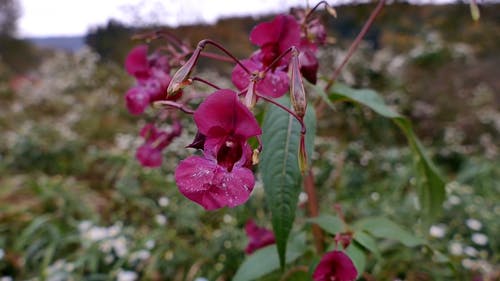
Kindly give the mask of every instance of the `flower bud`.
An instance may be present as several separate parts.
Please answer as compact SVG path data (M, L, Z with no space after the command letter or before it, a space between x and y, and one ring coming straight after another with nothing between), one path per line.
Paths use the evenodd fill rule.
M302 174L303 174L307 171L308 167L308 158L306 149L305 144L305 135L301 133L299 148L298 156L299 168Z
M190 74L196 63L203 47L198 46L189 59L183 66L181 66L173 76L168 86L167 91L167 98L174 96L182 89L192 83L192 79L189 79Z
M256 81L252 79L249 84L248 87L247 92L243 100L243 104L250 110L252 110L256 103L255 83L255 82Z
M291 75L290 92L291 102L295 112L298 116L302 118L305 114L307 104L306 100L304 87L300 70L299 55L298 50L294 48L292 52L291 71Z

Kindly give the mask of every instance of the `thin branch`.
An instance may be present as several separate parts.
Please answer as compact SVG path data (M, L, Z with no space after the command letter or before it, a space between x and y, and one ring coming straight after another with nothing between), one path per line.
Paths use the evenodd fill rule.
M324 88L325 91L328 91L333 85L342 70L356 50L361 42L362 39L366 34L368 30L371 26L376 17L380 12L385 4L386 0L380 0L376 7L371 14L369 18L364 25L362 29L353 42L349 48L347 54L344 58L341 64L333 73L331 77L328 82Z
M300 123L301 127L301 134L305 134L306 132L306 128L303 119L302 119L296 115L296 114L286 107L275 101L267 97L257 93L255 94L260 98L264 99L265 101L269 102L278 107L282 109L291 115Z

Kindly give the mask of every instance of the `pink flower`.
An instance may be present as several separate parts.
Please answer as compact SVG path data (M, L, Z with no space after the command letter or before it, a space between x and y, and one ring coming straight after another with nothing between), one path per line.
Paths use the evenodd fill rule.
M357 275L357 271L353 263L349 257L342 251L335 250L325 254L320 261L315 270L313 274L313 281L352 281L356 279Z
M245 226L245 230L247 235L249 239L249 242L245 250L246 254L251 254L255 251L266 246L270 245L275 243L275 238L273 232L263 227L257 226L253 220L248 220Z
M292 46L298 46L300 42L300 26L293 16L287 15L278 15L271 21L258 24L251 32L250 37L250 41L261 48L262 55L262 61L265 66L269 66L278 56Z
M167 57L155 53L148 57L146 45L140 45L131 50L126 59L125 63L125 67L128 73L136 78L137 84L127 92L125 97L127 107L130 113L136 115L142 114L145 110L152 102L166 98L166 90L171 79L169 73L170 69ZM169 98L171 99L175 99L179 96Z
M289 78L286 70L286 66L279 66L267 72L264 78L256 83L256 90L261 94L271 98L275 98L283 96L289 90ZM238 64L233 70L232 75L232 82L240 91L248 87L250 82L250 75L243 70ZM252 72L257 72L265 70L264 64L257 58L252 57L249 59L243 60L242 63L246 68Z
M240 205L247 201L255 183L252 171L249 169L252 151L247 141L250 137L256 136L262 133L258 124L251 112L240 102L236 93L230 90L218 90L205 99L194 113L194 119L200 133L203 137L203 143L204 151L203 156L192 156L180 162L175 172L175 179L181 193L191 200L199 204L209 211L227 206L232 207Z
M173 126L172 131L168 132L158 130L153 124L146 124L141 130L140 134L145 140L144 144L139 147L136 152L136 157L143 167L157 167L161 166L162 162L162 153L163 149L171 143L172 139L180 135L182 129L179 122L175 122Z
M254 27L250 35L250 41L260 47L260 50L255 53L248 59L242 61L242 64L253 73L264 72L269 66L271 68L260 81L256 82L256 89L259 93L268 97L275 98L282 96L287 92L289 85L289 79L287 73L287 69L290 57L290 55L283 57L278 63L272 64L279 56L292 46L299 46L300 42L300 27L298 23L292 16L286 15L278 15L271 21L261 23ZM232 75L232 80L234 84L239 90L243 90L249 85L251 77L238 64L234 69Z

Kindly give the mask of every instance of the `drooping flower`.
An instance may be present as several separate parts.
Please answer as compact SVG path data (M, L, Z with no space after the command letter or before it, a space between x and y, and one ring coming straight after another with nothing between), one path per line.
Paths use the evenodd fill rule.
M292 16L286 15L278 15L271 21L261 23L254 27L250 35L250 41L261 48L249 58L241 62L252 74L259 76L259 80L256 84L256 89L259 93L268 97L275 98L282 96L287 92L289 85L289 79L287 73L288 64L290 59L290 55L284 56L277 62L274 61L288 49L293 46L299 46L300 42L300 27L298 23ZM241 66L237 65L234 69L232 75L233 84L240 90L245 89L250 84L251 75L244 70ZM270 67L264 75L263 72Z
M170 68L167 58L157 53L152 54L148 58L147 45L140 45L131 50L126 59L125 63L125 67L128 73L136 78L137 84L128 91L125 96L127 108L131 114L137 115L142 114L145 110L152 102L163 99L166 99L166 90L170 82L171 78L169 74ZM176 99L178 95L174 97L170 97L170 99Z
M261 60L265 66L269 66L278 56L292 46L298 46L300 42L300 26L294 17L289 15L278 15L271 21L261 23L254 27L250 35L250 41L261 48L262 57Z
M249 239L249 242L245 250L245 253L250 254L259 249L264 247L275 243L275 237L273 232L263 227L257 226L253 220L248 220L245 227L246 234Z
M236 93L230 90L218 90L205 99L194 113L194 119L198 128L199 134L203 136L203 156L191 156L181 162L175 172L175 179L181 193L191 200L199 204L209 211L227 206L234 207L242 204L247 201L255 183L253 173L249 168L251 164L251 149L247 142L248 138L262 134L261 130L256 120L250 111L240 102Z
M152 124L146 124L141 130L140 134L145 140L144 144L139 147L136 152L136 157L142 166L149 167L157 167L161 166L162 162L162 152L165 147L169 145L174 138L180 135L182 128L179 122L175 122L170 132L162 131L158 129Z
M356 279L357 275L357 271L351 259L342 251L335 250L325 254L320 261L315 270L313 274L313 281L352 281Z
M289 87L289 79L284 66L281 66L267 72L265 76L261 80L256 83L256 91L263 95L272 98L282 97L287 91ZM232 82L240 91L248 87L251 79L250 75L241 68L238 64L233 70L232 75ZM253 73L257 73L265 70L265 66L259 61L251 58L242 61L242 64Z

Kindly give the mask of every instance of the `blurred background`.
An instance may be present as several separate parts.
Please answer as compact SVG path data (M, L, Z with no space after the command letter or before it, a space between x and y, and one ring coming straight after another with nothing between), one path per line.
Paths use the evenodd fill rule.
M208 212L181 196L172 179L177 162L191 153L183 148L194 137L195 129L186 119L184 133L167 148L161 169L142 168L135 159L135 149L142 143L137 133L147 120L152 120L153 109L142 117L131 116L125 108L124 93L135 81L124 72L123 62L128 51L139 42L131 40L132 35L149 29L166 28L193 46L200 40L208 37L221 43L237 57L245 58L255 49L247 38L254 25L294 6L305 6L306 1L79 1L0 0L0 280L229 280L243 260L246 240L243 226L250 217L262 225L270 226L259 181L249 203L237 208ZM368 258L366 280L460 280L499 280L500 180L499 138L500 124L500 5L496 2L480 2L481 19L473 21L468 3L427 1L418 3L394 1L379 15L360 48L338 79L354 87L374 88L390 104L412 120L415 130L448 182L443 215L428 230L412 224L418 219L412 158L404 137L392 123L368 110L340 103L335 111L325 108L318 123L319 134L313 159L316 184L324 211L331 212L333 203L341 203L349 220L377 214L387 216L428 239L431 246L448 259L440 259L423 249L413 249L390 243L382 244L383 259ZM347 49L374 7L374 3L330 2L337 10L337 19L319 11L333 43L320 50L321 73L327 75L340 63ZM201 59L198 74L229 86L231 65ZM306 227L300 214L296 227ZM277 280L277 274L264 280Z

